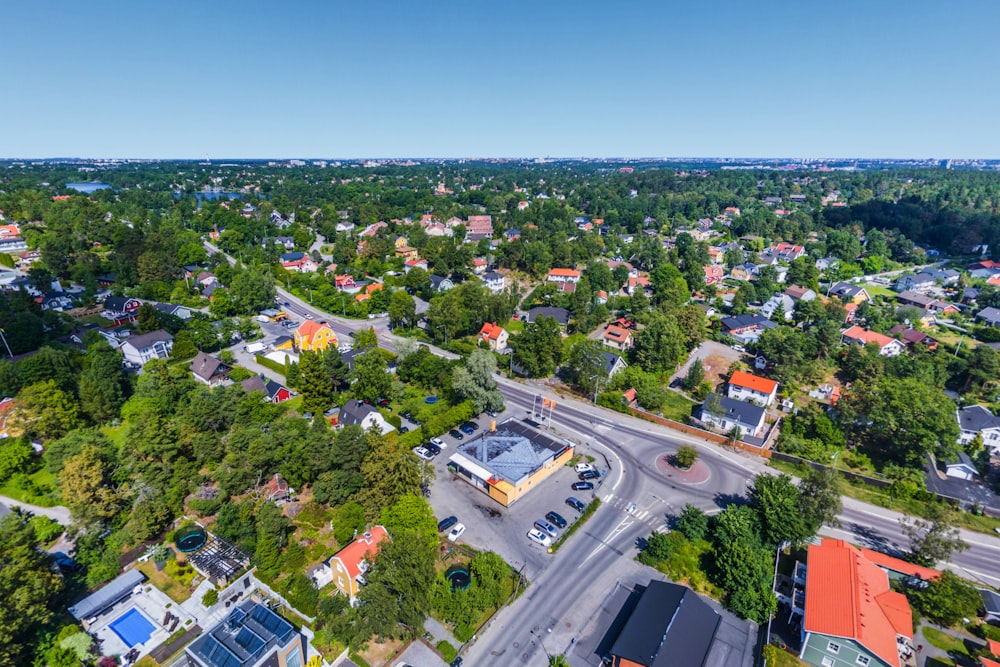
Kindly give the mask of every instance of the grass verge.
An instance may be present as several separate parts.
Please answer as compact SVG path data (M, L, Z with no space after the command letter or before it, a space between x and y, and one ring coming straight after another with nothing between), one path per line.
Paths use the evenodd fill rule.
M970 656L963 641L944 632L935 628L925 626L922 631L925 639L934 646L953 655Z
M550 548L550 553L555 553L562 544L595 513L601 503L599 498L594 498L591 502L585 509L579 518L567 527L566 531L556 540Z

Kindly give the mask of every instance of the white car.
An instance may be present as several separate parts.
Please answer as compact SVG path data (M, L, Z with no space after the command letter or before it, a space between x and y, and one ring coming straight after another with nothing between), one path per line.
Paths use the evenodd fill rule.
M431 443L443 449L447 448L447 444L442 438L438 437L433 437L429 439Z
M460 536L465 532L466 528L463 523L457 523L452 529L449 533L447 537L448 540L453 542L457 541Z
M311 320L313 319L313 315L312 314L307 312L304 316L306 320Z
M430 461L434 458L430 451L421 446L416 446L412 450L416 456L421 459L426 461Z
M534 528L528 531L527 536L530 540L544 547L550 547L552 542L550 536L541 531Z
M596 468L590 463L579 463L575 465L575 472L579 474L580 473L591 471L596 471Z

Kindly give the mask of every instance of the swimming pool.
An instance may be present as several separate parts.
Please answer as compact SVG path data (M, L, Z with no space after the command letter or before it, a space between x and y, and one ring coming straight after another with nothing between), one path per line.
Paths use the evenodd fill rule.
M138 609L132 608L114 621L109 626L122 640L129 648L147 642L156 628Z

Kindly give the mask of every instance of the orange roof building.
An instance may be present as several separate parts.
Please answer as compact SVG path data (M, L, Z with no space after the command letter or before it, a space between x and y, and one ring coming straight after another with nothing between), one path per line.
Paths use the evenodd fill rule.
M631 349L634 345L634 338L632 332L616 325L610 323L607 327L603 335L603 344L608 347L621 351Z
M812 665L860 665L902 667L904 653L912 651L912 613L905 596L890 589L888 574L860 550L843 540L824 539L820 545L811 545L808 550L803 626L804 638L800 658Z
M481 339L487 342L491 351L502 352L506 349L509 336L508 332L501 326L490 322L485 322L479 333Z
M575 283L579 282L581 276L581 272L575 269L563 268L552 268L547 275L547 282L570 282Z
M364 583L364 576L378 552L382 543L390 538L388 533L384 527L376 525L339 551L327 561L326 565L329 569L329 575L340 592L349 598L352 605L361 585Z
M294 345L299 351L321 351L326 349L331 345L336 348L338 344L337 336L327 322L317 322L310 320L305 320L296 330L293 337Z
M752 402L766 406L771 405L777 396L778 382L742 371L735 371L730 379L727 390L727 397L747 402Z
M842 342L847 345L854 344L864 346L872 344L878 346L880 356L897 356L905 349L903 344L898 340L882 334L865 329L857 324L849 328L842 333Z

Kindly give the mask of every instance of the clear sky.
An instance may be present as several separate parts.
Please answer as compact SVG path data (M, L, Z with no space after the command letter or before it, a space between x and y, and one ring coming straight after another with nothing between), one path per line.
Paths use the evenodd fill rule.
M147 157L151 158L607 156L872 157L1000 157L1000 50L995 46L1000 4L994 0L812 0L564 1L224 0L116 1L3 0L0 72L0 157Z

